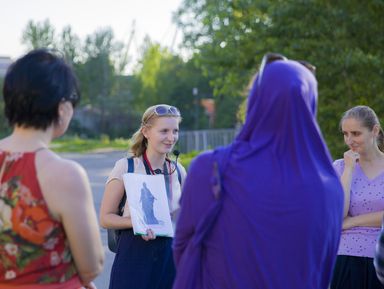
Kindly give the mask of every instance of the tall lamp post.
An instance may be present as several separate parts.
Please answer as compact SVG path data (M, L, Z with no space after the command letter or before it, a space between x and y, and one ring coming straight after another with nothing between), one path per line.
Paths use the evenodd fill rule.
M195 130L199 129L198 128L199 119L198 115L199 113L199 109L198 92L198 88L196 87L195 86L192 90L193 98L194 96L195 108L194 114L195 120Z

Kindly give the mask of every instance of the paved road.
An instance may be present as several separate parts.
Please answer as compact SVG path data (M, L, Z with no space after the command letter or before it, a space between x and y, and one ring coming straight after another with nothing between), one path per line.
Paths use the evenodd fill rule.
M82 165L86 170L90 179L94 198L95 208L98 215L104 189L106 179L116 160L117 160L125 156L126 152L106 152L104 153L80 154L61 154L62 156L76 161ZM114 254L108 250L107 243L107 234L105 229L100 228L100 230L103 242L106 258L103 272L96 278L95 283L98 289L108 289L110 271L113 262Z

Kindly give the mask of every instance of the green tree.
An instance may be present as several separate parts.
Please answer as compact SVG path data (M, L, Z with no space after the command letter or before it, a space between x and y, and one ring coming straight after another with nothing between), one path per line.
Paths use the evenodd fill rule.
M367 104L374 108L380 116L384 117L384 108L381 104L384 98L383 67L384 62L382 46L384 42L384 22L380 20L384 14L384 2L373 0L363 2L354 0L348 1L310 0L306 1L286 0L262 0L258 1L244 0L221 1L217 0L207 1L185 0L178 14L179 23L186 35L185 43L200 54L199 64L207 74L211 75L215 96L220 98L223 109L218 111L218 118L222 119L229 114L235 116L235 111L230 106L236 106L241 101L244 89L265 53L270 51L282 53L291 58L307 60L317 66L317 76L319 83L319 123L334 156L340 156L343 149L343 142L338 130L338 122L343 111L356 104Z
M81 80L84 103L91 104L93 107L101 112L101 125L100 129L102 133L107 133L107 119L114 111L116 107L114 100L114 96L116 95L116 88L118 75L115 70L114 60L112 56L115 50L116 42L111 28L103 28L88 36L83 47L83 55L84 59L82 64L78 69L79 78Z
M171 56L167 50L162 48L158 43L152 43L150 39L146 37L142 46L142 55L137 65L134 70L135 84L133 88L135 94L135 98L136 106L138 110L143 110L152 105L161 101L157 87L158 82L157 78L162 60Z
M58 49L73 66L79 79L82 98L81 105L90 107L95 114L100 113L101 123L99 129L99 133L107 133L115 136L124 135L121 131L131 133L133 129L130 123L120 131L116 129L117 125L112 125L118 121L117 117L124 120L132 118L136 120L137 114L133 113L131 104L132 96L127 86L131 79L120 75L127 65L128 59L124 44L115 40L112 29L107 27L98 30L94 33L87 36L84 42L75 34L70 26L65 27L56 39L54 27L50 23L48 19L43 22L36 22L30 21L24 31L23 36L23 42L29 49L33 49L41 47L54 48ZM72 128L76 131L80 131L81 124L74 122Z
M159 98L165 101L159 101L171 104L178 107L181 111L183 119L182 125L183 129L200 129L208 127L208 118L205 114L200 102L202 98L212 98L212 90L209 86L209 82L200 69L196 66L196 62L194 58L186 62L182 60L179 56L173 55L173 56L162 59L159 71L157 77L157 90L159 94ZM197 94L192 93L195 90Z
M84 46L83 45L84 58L82 67L80 71L80 77L82 80L82 86L84 97L86 100L95 104L101 104L104 98L110 96L114 82L114 77L115 73L113 64L110 57L112 49L112 45L113 33L111 29L103 29L95 32L94 34L87 36Z
M1 94L0 109L0 120L1 118L0 125L0 136L2 137L6 135L10 130L9 126L4 113L4 106L3 95L2 91L4 80L1 76L0 79Z
M57 48L57 41L55 37L55 28L53 27L48 19L43 22L35 22L31 19L28 23L22 34L22 44L26 45L28 50L40 48Z
M81 41L79 37L73 32L71 26L68 26L64 27L60 35L60 39L58 44L58 48L64 55L67 61L69 61L73 64L77 64L81 63L82 52L81 45Z
M262 50L262 44L257 40L257 34L262 32L267 24L266 15L259 10L259 5L252 1L192 1L185 1L179 12L179 23L184 31L186 45L199 53L199 64L207 76L212 79L211 84L214 90L217 106L217 127L233 127L237 121L236 114L239 106L243 99L242 92L256 66L255 51Z
M132 86L132 92L135 98L135 103L137 110L142 111L149 106L160 103L167 103L178 107L181 111L183 118L183 129L206 128L208 125L208 120L199 102L199 98L204 97L212 97L212 90L209 85L209 80L203 74L200 68L197 67L195 57L185 63L179 56L171 54L168 50L156 43L152 43L149 39L145 39L143 54L135 71ZM193 88L198 88L199 92L197 97L192 94Z

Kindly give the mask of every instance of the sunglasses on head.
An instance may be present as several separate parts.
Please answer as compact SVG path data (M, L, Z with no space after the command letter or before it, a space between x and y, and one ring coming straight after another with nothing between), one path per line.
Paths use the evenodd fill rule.
M176 107L167 105L156 105L154 108L153 112L148 116L146 120L142 122L143 127L144 126L148 123L150 119L152 119L154 115L159 116L172 116L179 117L181 116L180 112Z
M163 116L167 115L176 116L180 116L180 112L177 108L173 106L163 105L157 105L154 109L154 113L158 116Z
M262 77L262 75L266 65L279 60L285 61L289 60L288 58L281 54L275 53L267 53L263 58L260 67L258 75L258 84L260 84ZM311 73L315 75L316 69L316 67L310 63L306 61L300 60L293 60L301 64L307 68Z

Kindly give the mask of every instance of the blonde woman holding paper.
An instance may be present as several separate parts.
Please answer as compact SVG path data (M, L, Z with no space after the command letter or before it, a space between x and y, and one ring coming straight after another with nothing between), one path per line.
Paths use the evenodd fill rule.
M171 245L173 238L156 236L153 230L148 229L146 235L134 235L131 213L127 202L125 203L123 216L119 216L119 205L125 194L123 176L130 169L134 174L151 175L163 174L171 217L174 220L178 207L181 191L181 187L186 175L185 169L179 163L170 161L168 157L178 139L179 125L181 118L179 110L175 107L164 104L159 104L148 108L143 115L140 127L132 138L133 143L131 148L132 158L124 158L117 161L107 181L100 212L100 222L104 228L120 230L120 237L117 246L116 254L111 273L109 289L132 288L171 289L175 274ZM136 193L140 195L140 190Z

